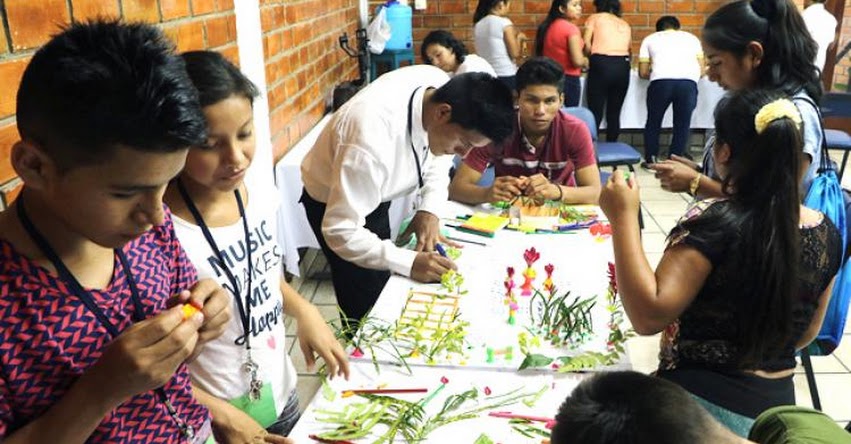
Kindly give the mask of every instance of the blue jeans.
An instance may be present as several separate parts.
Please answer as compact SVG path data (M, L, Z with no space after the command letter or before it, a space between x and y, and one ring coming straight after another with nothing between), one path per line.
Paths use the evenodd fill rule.
M279 416L277 420L266 429L268 433L284 436L288 436L291 431L299 419L301 414L299 410L299 399L295 390L293 390L289 397L286 405Z
M581 99L581 91L582 93L580 77L578 76L564 74L564 106L571 107L579 106Z
M691 117L696 106L697 96L697 86L694 81L683 79L663 79L651 81L648 88L646 100L647 112L647 119L644 132L645 159L649 160L653 156L657 156L659 151L659 137L663 118L669 106L673 104L673 132L669 154L682 155L688 142Z

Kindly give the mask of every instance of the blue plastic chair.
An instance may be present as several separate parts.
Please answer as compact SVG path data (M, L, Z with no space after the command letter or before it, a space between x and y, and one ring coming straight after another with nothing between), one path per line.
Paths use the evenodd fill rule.
M597 139L597 129L595 120L593 115L589 109L582 107L563 107L562 111L582 120L588 128L595 146L595 151L598 167L602 168L609 165L613 169L618 166L627 166L631 172L635 172L633 165L641 161L641 156L634 148L627 144L620 142L599 142ZM600 168L601 183L604 184L608 181L611 173L604 172ZM639 225L642 230L644 227L642 209L639 206Z
M634 165L640 163L642 159L641 154L632 146L622 142L602 142L598 140L597 129L597 125L593 115L589 109L582 107L565 107L561 109L567 113L584 121L591 132L591 136L594 143L598 166L603 167L609 167L626 166L631 172L635 172Z
M483 187L490 187L493 183L495 179L495 173L493 165L488 165L488 167L484 170L480 179L477 183L478 186ZM454 175L455 170L459 167L462 161L461 157L456 154L453 158L453 165L452 169L450 173L450 177Z

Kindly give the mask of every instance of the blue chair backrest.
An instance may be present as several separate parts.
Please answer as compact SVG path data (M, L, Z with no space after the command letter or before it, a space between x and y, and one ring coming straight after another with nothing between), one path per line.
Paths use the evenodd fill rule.
M591 134L592 141L597 142L597 125L593 114L588 108L580 107L563 107L562 111L580 119L585 122Z
M495 179L495 171L493 165L489 165L482 173L481 177L477 183L478 186L485 187L490 187L493 183ZM456 154L453 158L453 170L457 169L462 162L462 158Z

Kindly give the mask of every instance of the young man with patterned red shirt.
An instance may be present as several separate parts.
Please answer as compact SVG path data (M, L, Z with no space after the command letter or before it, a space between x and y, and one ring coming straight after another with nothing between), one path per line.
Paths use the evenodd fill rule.
M186 362L199 352L202 344L220 335L229 318L228 296L213 280L200 281L179 244L162 197L167 184L183 167L189 146L205 141L205 120L182 61L162 33L149 25L99 21L69 26L36 53L25 70L17 97L17 122L21 139L12 146L11 164L25 184L21 194L0 219L0 441L9 443L78 442L201 443L211 437L209 412L193 398ZM187 303L202 309L185 317L182 310Z
M456 171L449 187L449 199L470 204L510 200L519 195L578 204L596 204L601 187L600 179L590 132L583 121L562 111L564 79L560 65L546 57L536 57L524 63L516 73L517 115L512 136L502 145L473 148ZM488 165L494 165L496 178L491 186L479 186L478 182Z

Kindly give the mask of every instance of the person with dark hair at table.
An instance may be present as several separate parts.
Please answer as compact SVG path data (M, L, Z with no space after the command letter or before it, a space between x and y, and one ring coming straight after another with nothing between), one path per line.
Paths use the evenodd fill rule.
M501 144L473 149L456 171L449 188L450 199L470 204L499 201L508 201L521 194L540 200L553 200L568 203L596 204L600 188L600 178L589 129L583 121L561 110L564 79L560 65L548 57L536 57L523 64L517 72L517 113L511 138ZM479 186L478 181L489 164L494 165L496 178L491 186Z
M551 444L627 444L642 443L665 444L743 444L747 443L774 444L851 444L851 435L840 428L830 417L819 411L797 406L784 406L770 409L759 416L746 439L736 435L717 421L687 392L677 385L667 380L630 371L600 372L581 382L562 403L557 413L551 435Z
M513 116L512 93L498 78L482 73L465 73L452 78L435 66L417 65L396 70L382 76L365 88L333 114L301 166L304 189L301 199L312 229L329 263L337 301L345 317L360 320L373 306L392 272L423 282L439 281L442 274L456 266L451 260L434 251L437 242L455 245L439 234L438 208L446 202L451 157L444 154L466 155L473 148L501 141L510 135ZM388 210L392 199L417 191L420 198L417 210L406 230L398 238L404 245L412 233L416 235L416 251L400 248L391 241Z
M451 33L444 30L436 30L431 32L426 36L421 45L421 57L424 62L442 69L451 76L471 72L481 72L496 76L495 72L487 60L475 54L470 54L467 50L466 46Z

